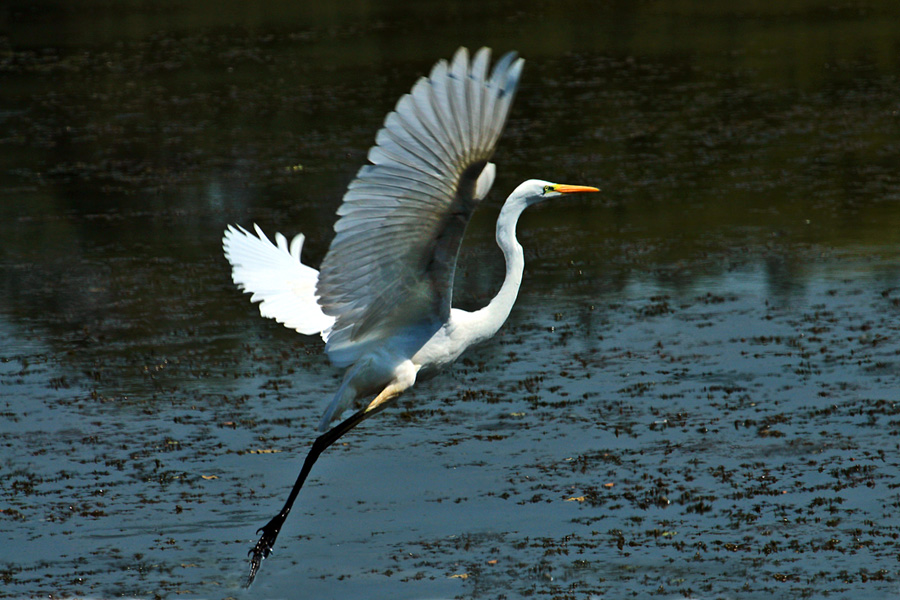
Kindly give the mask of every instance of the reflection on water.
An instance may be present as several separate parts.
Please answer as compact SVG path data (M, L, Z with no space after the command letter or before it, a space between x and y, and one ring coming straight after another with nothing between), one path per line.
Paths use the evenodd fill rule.
M504 271L492 230L502 196L531 176L598 185L604 192L527 212L519 228L528 266L520 303L500 336L323 458L278 551L258 581L263 595L286 595L302 580L317 597L465 596L598 594L679 597L846 596L859 588L884 598L897 591L896 445L900 199L897 6L892 3L586 3L219 3L53 2L13 2L0 32L0 413L0 439L6 447L0 522L0 577L13 595L236 594L251 537L283 496L336 379L318 344L261 319L230 283L219 240L227 222L307 234L306 254L315 265L326 251L336 208L386 112L417 77L461 44L518 50L527 60L522 87L496 158L499 171L494 193L470 226L457 279L456 301L469 309L490 299Z

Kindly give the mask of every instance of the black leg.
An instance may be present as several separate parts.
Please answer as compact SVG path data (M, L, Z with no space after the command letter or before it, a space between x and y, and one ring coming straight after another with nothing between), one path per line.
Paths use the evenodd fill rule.
M321 453L343 435L368 417L381 411L386 405L382 404L372 410L362 409L317 438L314 442L305 460L300 472L287 500L279 513L257 532L262 534L254 549L249 552L252 556L250 570L246 586L250 586L255 578L263 559L269 556L274 546L275 541L312 467Z

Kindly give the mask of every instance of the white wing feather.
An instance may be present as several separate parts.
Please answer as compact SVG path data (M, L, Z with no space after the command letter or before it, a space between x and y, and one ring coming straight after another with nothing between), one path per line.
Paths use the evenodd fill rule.
M523 63L512 52L499 60L488 78L490 51L482 47L470 61L467 50L461 47L450 63L438 61L427 78L421 78L388 115L368 155L371 164L362 167L349 187L338 212L335 237L322 264L316 290L323 313L336 319L325 349L334 364L346 367L385 341L426 335L449 318L453 277L460 241L472 212L494 181L494 166L488 162L502 130L517 87Z
M275 234L277 245L272 243L255 223L255 236L242 227L228 226L223 239L224 254L232 266L232 279L240 289L252 294L250 302L260 302L259 310L263 317L272 318L290 328L307 335L321 334L325 340L335 319L323 313L318 303L315 290L319 274L317 270L301 263L300 256L304 239L302 234L295 236L289 247L285 237L279 233Z

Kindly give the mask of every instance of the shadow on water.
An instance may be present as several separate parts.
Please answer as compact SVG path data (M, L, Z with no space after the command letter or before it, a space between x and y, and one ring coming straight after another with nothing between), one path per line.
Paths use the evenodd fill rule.
M13 2L0 22L0 437L4 448L0 486L0 597L515 597L890 598L898 592L900 365L900 213L897 7L890 3L662 3L346 3L337 8L303 3L47 2ZM518 230L528 263L520 300L504 330L445 374L427 382L323 456L251 594L240 589L255 531L281 504L339 375L321 354L321 345L264 320L231 283L219 240L228 222L307 234L306 256L316 265L327 250L336 208L386 112L418 76L461 44L518 50L527 60L523 84L498 153L498 182L467 232L455 296L460 307L480 307L494 294L504 268L492 233L502 195L530 176L601 186L604 193L526 212Z

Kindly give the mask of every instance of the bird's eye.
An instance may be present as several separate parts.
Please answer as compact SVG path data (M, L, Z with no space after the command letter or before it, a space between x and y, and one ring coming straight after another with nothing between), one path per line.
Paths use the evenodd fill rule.
M553 191L553 186L549 185L545 185L543 188L543 192L541 193L545 194L551 191Z

